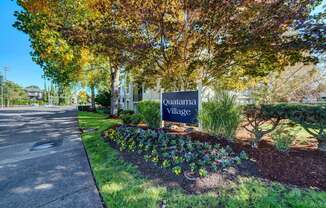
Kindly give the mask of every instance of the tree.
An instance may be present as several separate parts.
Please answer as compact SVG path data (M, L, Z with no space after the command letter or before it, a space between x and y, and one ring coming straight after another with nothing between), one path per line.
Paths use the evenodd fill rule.
M115 115L118 92L118 86L119 74L121 69L129 71L140 81L150 83L162 77L162 85L169 90L176 90L193 88L198 80L202 80L207 85L214 82L218 79L229 88L240 88L250 83L256 83L274 71L282 71L286 66L299 62L316 62L315 54L324 52L323 35L324 15L308 16L314 7L320 4L322 0L314 1L305 0L301 1L282 0L268 1L256 1L172 0L165 1L143 0L118 1L110 0L24 1L18 0L19 4L23 7L23 11L17 14L18 22L15 26L30 35L36 61L43 66L48 75L64 85L81 79L85 65L83 51L88 50L96 56L104 56L107 60L107 72L110 77L109 81L111 94L111 113Z
M108 108L110 106L111 102L111 94L109 92L105 91L100 91L97 95L95 99L95 102L106 108Z
M38 61L48 73L49 77L53 77L61 83L71 82L75 80L73 76L79 73L82 68L79 64L78 60L83 58L78 57L79 52L85 48L96 54L107 57L108 63L108 72L111 78L108 82L111 86L112 97L111 102L111 114L116 114L116 104L118 93L118 87L119 71L130 58L127 49L131 42L126 26L128 22L124 19L114 1L99 1L79 0L75 1L69 0L67 1L17 1L23 7L24 11L17 14L18 19L17 28L29 34L31 38L33 47ZM40 39L43 29L55 38L50 41L50 47L47 46L47 41L44 41L44 37ZM63 50L49 50L63 45L68 47L60 55L55 52ZM57 43L62 40L62 44ZM66 63L61 61L66 59ZM50 37L45 38L50 40Z
M107 81L109 78L108 73L106 69L108 68L107 60L103 57L99 56L89 55L89 59L88 64L85 64L82 74L81 82L83 87L87 86L90 88L91 94L91 109L95 111L96 110L95 103L95 89L97 88L99 89L104 87L108 84Z
M80 91L78 94L78 103L84 105L88 103L88 101L89 97L86 91Z
M33 50L31 54L34 61L42 67L45 76L53 81L58 86L59 104L64 101L63 96L64 91L69 88L70 85L79 81L79 76L84 64L85 57L83 57L83 50L79 47L74 47L70 45L61 37L59 32L55 29L61 24L60 21L53 12L49 8L55 3L50 3L50 1L18 1L18 4L22 6L23 10L15 13L17 20L14 25L18 29L28 34Z
M256 82L273 71L281 71L287 66L298 62L317 61L312 55L307 55L307 51L323 50L322 38L311 31L314 27L313 21L314 17L309 17L310 11L322 2L320 1L213 1L208 0L202 1L175 1L171 0L158 2L154 1L130 1L122 6L140 25L142 40L139 54L143 57L143 69L139 77L144 77L145 74L154 74L163 78L163 86L169 86L169 82L175 85L169 87L179 89L184 87L188 88L194 85L196 80L201 77L205 84L213 83L216 79L225 80L230 80L226 83L228 88L241 88L252 81ZM319 20L319 29L326 23ZM310 27L306 24L301 22L311 22ZM305 30L304 34L299 32L300 29ZM229 83L237 83L236 87Z
M26 101L28 98L27 94L21 86L14 82L7 80L8 81L3 82L3 95L4 101L3 101L6 106L10 106L12 104L18 104L23 101ZM2 93L0 90L0 97L2 97Z
M119 7L118 2L108 0L90 1L84 0L80 9L84 11L88 15L84 15L82 21L76 21L76 14L64 20L66 24L59 29L60 32L65 39L73 45L81 45L86 46L95 54L106 57L108 65L107 71L110 77L107 84L110 84L111 100L111 114L117 114L117 108L118 95L119 75L120 71L132 58L129 50L132 46L133 41L128 30L133 24L125 18L123 9ZM69 11L65 11L62 13L66 13Z
M313 65L304 65L302 63L292 67L289 67L285 70L281 72L275 72L266 77L265 82L261 82L254 90L254 96L258 102L263 103L290 102L303 102L307 98L313 99L317 99L322 89L322 85L325 78L321 73L320 70Z

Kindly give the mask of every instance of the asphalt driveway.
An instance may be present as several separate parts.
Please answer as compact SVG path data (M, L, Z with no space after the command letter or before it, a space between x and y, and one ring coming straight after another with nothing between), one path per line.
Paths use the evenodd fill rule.
M81 141L78 129L77 120L77 112L72 108L18 108L14 109L0 110L0 208L35 208L42 207L46 208L63 207L72 208L76 207L81 208L101 208L102 204L91 173L86 154Z

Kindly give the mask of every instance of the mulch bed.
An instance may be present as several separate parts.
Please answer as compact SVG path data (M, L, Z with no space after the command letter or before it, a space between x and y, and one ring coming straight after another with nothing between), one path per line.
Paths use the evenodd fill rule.
M225 138L220 139L201 132L181 133L173 132L177 134L182 134L190 137L194 140L211 143L218 143L224 146L229 145L234 151L238 153L244 150L250 157L256 161L257 168L264 178L272 180L304 187L311 187L311 186L326 190L326 152L319 151L318 149L294 148L287 152L281 152L275 149L274 145L263 139L258 145L258 148L254 148L247 143L237 143L223 139Z
M154 163L149 161L145 161L143 155L135 152L121 151L119 150L119 146L115 143L109 140L105 140L111 147L119 151L120 157L124 160L136 165L141 174L146 177L154 181L154 183L165 186L171 188L179 187L186 191L186 193L191 194L197 194L207 192L212 190L216 190L216 188L226 187L230 182L235 181L238 175L248 176L259 175L259 173L254 162L250 161L245 161L238 168L231 167L222 172L211 173L207 176L203 178L198 177L193 180L189 180L183 175L177 176L170 170L162 168Z
M228 145L232 148L234 152L239 153L243 150L250 156L251 160L242 164L237 168L230 168L225 171L211 174L204 178L198 178L192 182L183 176L175 176L171 171L159 167L154 163L145 161L142 155L132 152L120 152L123 159L137 165L142 174L168 187L179 186L190 193L197 193L209 191L209 190L224 186L233 181L237 175L252 176L293 185L304 187L315 187L326 191L326 153L315 149L306 149L294 148L287 152L279 152L270 142L263 140L258 144L258 148L254 148L246 142L238 142L238 143L221 138L217 138L201 132L186 132L164 129L167 132L180 135L188 136L192 139L213 144L216 143L220 144L224 147ZM113 142L107 141L115 149L119 149Z

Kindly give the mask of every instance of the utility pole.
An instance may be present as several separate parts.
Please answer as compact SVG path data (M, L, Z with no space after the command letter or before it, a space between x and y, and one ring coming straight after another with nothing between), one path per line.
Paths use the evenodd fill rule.
M4 77L2 72L0 75L1 92L1 107L3 110L4 106Z
M7 81L7 72L9 71L9 67L7 66L6 66L3 68L4 72L4 85ZM9 90L8 86L6 90L7 96L6 94L7 100L7 107L9 107Z
M6 80L7 73L9 69L9 67L5 66L2 71L4 71L1 74L0 79L1 77L0 83L1 81L1 108L3 109L5 105L5 95L4 97L5 90L4 88L7 81ZM6 89L7 93L6 91L7 95L7 100L9 105L9 101L8 99L9 99L8 95L9 97L8 93L9 91L10 90Z

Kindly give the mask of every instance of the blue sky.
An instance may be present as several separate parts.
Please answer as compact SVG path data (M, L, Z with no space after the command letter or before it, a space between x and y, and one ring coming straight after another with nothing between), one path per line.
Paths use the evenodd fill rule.
M5 66L9 66L9 70L7 74L7 78L25 87L31 85L37 85L43 88L42 69L36 64L32 60L30 54L32 50L27 35L11 26L15 22L14 11L19 10L19 8L14 1L8 0L0 0L0 71Z
M14 11L19 10L19 8L14 1L8 0L0 0L0 70L2 70L4 66L8 66L10 71L6 74L8 79L16 82L24 87L31 85L37 85L42 88L43 88L44 83L41 77L42 75L42 69L32 61L30 54L32 50L27 35L23 33L12 27L12 24L15 22ZM323 5L326 5L326 0L323 0ZM319 7L317 10L321 11L322 7Z

